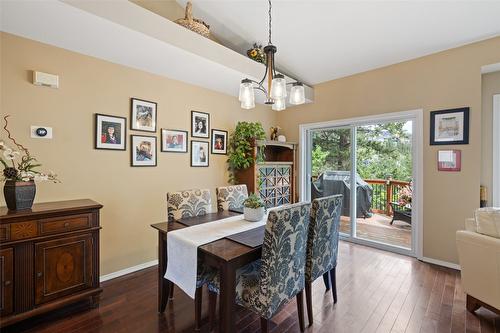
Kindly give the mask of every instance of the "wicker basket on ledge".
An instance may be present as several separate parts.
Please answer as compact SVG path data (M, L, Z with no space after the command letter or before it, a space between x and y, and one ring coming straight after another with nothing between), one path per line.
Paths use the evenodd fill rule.
M174 22L182 26L203 36L208 38L210 34L210 26L203 21L199 19L193 18L192 11L192 5L190 1L188 1L186 6L185 13L185 17L181 19L178 19Z

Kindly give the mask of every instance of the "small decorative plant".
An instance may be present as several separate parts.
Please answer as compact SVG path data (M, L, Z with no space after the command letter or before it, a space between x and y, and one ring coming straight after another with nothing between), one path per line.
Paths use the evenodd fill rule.
M3 128L6 132L9 140L12 141L14 149L9 147L4 141L0 141L0 162L3 166L3 181L5 182L4 191L4 196L9 209L15 210L31 208L36 191L34 181L45 181L60 182L57 178L56 174L52 172L45 173L38 170L41 164L37 162L36 158L32 156L27 148L17 142L12 136L8 128L8 119L9 115L4 117L5 124Z
M254 162L253 149L256 140L261 140L265 139L265 132L262 126L259 122L251 123L253 122L238 122L234 132L230 134L228 149L228 158L229 182L234 184L235 180L235 171L241 169L245 169L251 166ZM263 160L262 149L258 149L257 161Z
M262 199L253 192L243 203L244 207L244 216L245 220L253 222L261 221L264 216L265 212L265 205Z
M251 59L258 62L263 63L267 62L266 61L266 56L263 50L263 46L256 43L254 43L252 48L248 50L247 51L247 56Z
M270 128L270 139L273 140L277 140L278 138L278 132L282 129L278 126L274 126Z
M245 207L255 209L265 206L263 200L258 196L254 193L251 193L248 198L243 202L244 206Z

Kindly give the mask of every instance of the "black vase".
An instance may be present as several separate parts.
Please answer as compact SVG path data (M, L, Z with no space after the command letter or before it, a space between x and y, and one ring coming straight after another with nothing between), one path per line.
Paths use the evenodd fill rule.
M18 182L11 180L6 180L4 187L4 196L7 206L9 210L20 210L29 209L32 207L36 192L36 187L34 181L22 182Z

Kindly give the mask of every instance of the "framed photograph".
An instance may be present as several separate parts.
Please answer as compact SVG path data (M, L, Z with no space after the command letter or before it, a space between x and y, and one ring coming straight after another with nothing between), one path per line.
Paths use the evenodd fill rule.
M95 149L120 150L126 150L126 119L127 118L101 114L95 114Z
M430 121L431 125L430 134L430 145L444 145L467 144L469 143L469 107L436 111L431 112L431 117Z
M171 152L186 153L188 148L187 147L187 141L188 133L187 131L179 130L161 129L161 152Z
M209 138L210 124L210 115L207 113L195 111L191 111L191 124L192 122L191 135L192 137L207 138Z
M226 131L216 129L212 129L211 136L211 153L214 154L227 154L227 142L228 132Z
M438 171L461 171L461 150L438 150Z
M131 128L132 130L152 132L156 132L157 116L157 103L149 101L133 98L131 98Z
M157 162L156 137L150 136L131 135L131 143L132 147L131 156L131 166L156 166Z
M191 167L208 167L209 165L209 142L203 141L197 141L191 140Z

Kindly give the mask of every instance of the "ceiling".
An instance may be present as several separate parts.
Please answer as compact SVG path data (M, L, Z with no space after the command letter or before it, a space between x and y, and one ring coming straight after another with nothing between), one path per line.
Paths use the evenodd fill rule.
M419 57L500 35L500 1L321 1L317 0L301 1L277 1L273 1L272 41L278 48L276 59L277 66L280 70L309 84L315 84ZM268 4L266 0L242 1L192 0L194 16L209 23L214 34L223 44L243 54L254 41L267 45ZM188 0L176 0L183 7Z

